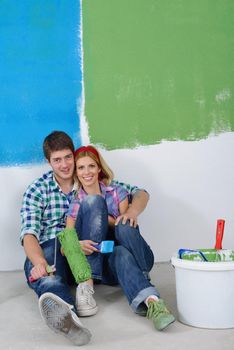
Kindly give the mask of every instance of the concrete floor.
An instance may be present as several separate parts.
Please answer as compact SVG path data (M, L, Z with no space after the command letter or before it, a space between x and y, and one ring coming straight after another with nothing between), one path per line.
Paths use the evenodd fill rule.
M110 350L152 349L173 350L196 350L234 350L234 329L220 330L213 330L201 329L187 326L177 321L163 332L157 332L150 321L133 313L119 287L110 287L97 285L95 296L99 306L99 312L95 316L82 319L83 324L89 328L93 335L91 342L81 349ZM0 349L7 350L35 350L70 349L74 346L65 338L52 332L44 323L39 313L36 295L27 286L25 282L23 272L0 272ZM176 303L174 271L169 263L160 263L155 266L151 274L152 281L157 282L157 286L162 296L171 310L176 316Z

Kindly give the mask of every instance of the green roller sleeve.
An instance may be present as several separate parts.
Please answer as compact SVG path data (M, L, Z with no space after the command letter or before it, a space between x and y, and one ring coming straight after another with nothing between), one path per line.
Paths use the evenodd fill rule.
M91 270L90 266L82 249L76 232L75 228L66 228L58 234L58 238L60 242L69 265L73 275L77 283L83 282L91 278Z
M214 249L200 249L196 250L184 249L180 249L178 252L179 258L186 260L203 261L213 262L228 261L234 261L234 250L226 249L222 249L218 250Z

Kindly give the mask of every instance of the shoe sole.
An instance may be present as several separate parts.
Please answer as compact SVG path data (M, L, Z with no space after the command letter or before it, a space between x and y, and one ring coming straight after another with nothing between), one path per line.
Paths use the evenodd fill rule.
M84 328L81 324L79 324L74 320L72 316L72 312L68 304L61 299L57 296L51 293L45 293L40 297L39 302L39 307L41 315L44 320L49 328L53 330L55 333L59 333L63 335L76 345L80 346L88 343L91 338L91 334L88 329Z

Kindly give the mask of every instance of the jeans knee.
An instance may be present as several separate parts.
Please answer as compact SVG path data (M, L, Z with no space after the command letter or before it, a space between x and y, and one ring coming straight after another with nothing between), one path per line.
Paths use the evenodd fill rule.
M38 290L39 294L42 294L48 291L51 292L53 292L62 288L64 283L63 282L61 277L52 275L53 276L48 276L42 277L39 281Z
M126 240L126 239L130 240L128 239L136 238L136 236L139 232L138 225L137 228L130 226L129 220L126 224L123 224L121 221L115 228L115 234L116 238L120 243Z
M82 200L79 211L79 215L83 216L84 215L92 215L92 217L95 216L100 215L98 216L108 215L107 210L107 206L105 200L102 196L98 195L88 195Z
M88 195L83 199L82 204L82 206L90 208L97 207L103 207L105 201L103 197L99 195Z

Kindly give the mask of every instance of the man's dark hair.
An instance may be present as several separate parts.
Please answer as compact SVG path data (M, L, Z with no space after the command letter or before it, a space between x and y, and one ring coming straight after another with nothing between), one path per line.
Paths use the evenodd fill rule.
M68 149L74 152L74 145L72 139L65 132L61 131L54 131L48 135L44 140L43 145L43 149L44 155L47 160L50 160L51 153L55 151L60 151L66 149Z

